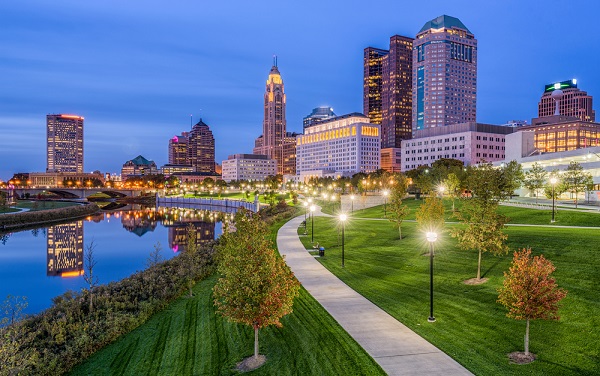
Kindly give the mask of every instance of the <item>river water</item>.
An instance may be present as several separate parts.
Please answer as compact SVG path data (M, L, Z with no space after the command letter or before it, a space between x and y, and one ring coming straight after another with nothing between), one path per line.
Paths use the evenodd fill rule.
M4 234L0 234L0 305L8 295L26 297L28 304L25 314L35 314L51 306L53 298L69 290L79 291L86 286L83 275L86 269L85 253L92 244L95 264L93 272L101 284L117 281L146 268L150 254L159 245L163 259L174 257L185 249L187 227L191 224L196 228L199 243L215 239L221 232L221 222L227 214L192 209L127 207L120 210L100 213L84 219L37 229Z

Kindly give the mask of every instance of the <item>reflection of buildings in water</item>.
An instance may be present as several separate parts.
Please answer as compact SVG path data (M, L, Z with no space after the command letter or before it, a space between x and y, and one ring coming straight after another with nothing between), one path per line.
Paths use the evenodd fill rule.
M52 226L47 229L47 276L53 276L70 277L83 275L83 221L78 221L70 223Z
M215 236L215 222L186 221L187 222L174 222L172 225L168 226L168 240L170 248L175 252L181 251L185 251L187 240L187 228L189 224L193 224L197 232L197 243L199 244L214 240Z
M121 214L121 222L123 226L127 231L132 232L141 237L149 231L154 231L157 226L157 222L154 215L141 212L141 213L136 212L134 213Z

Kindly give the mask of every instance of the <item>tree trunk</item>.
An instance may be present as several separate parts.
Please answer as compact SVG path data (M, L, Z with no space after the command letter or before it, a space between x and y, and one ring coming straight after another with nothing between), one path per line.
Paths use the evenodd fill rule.
M93 309L93 295L91 287L90 289L90 293L89 291L90 299L89 308L89 312L92 313Z
M538 198L537 191L534 192L534 193L536 201L536 206L538 203Z
M259 349L258 334L258 330L259 330L258 326L255 325L254 328L255 335L254 354L254 358L257 359L259 354Z
M398 226L399 232L399 239L402 240L402 234L401 225Z
M479 250L478 261L477 278L478 280L481 279L481 272L480 274L481 268L481 264L482 252L483 251Z
M578 192L575 192L575 207L577 210L578 202Z
M529 355L529 327L530 321L531 320L527 319L526 328L526 332L524 340L524 347L525 355Z
M452 202L452 212L456 211L455 210L455 201L453 197Z

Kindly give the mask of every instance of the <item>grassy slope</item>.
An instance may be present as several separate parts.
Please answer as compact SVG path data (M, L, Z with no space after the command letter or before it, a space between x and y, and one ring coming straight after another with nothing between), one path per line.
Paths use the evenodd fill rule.
M212 303L211 292L217 277L213 277L196 285L194 299L182 298L130 334L102 350L72 371L72 375L221 375L232 374L236 363L253 353L253 332L250 327L229 323L216 314ZM294 312L282 319L283 328L271 327L261 330L259 337L261 352L269 357L266 365L249 374L256 375L351 375L384 375L383 371L313 298L302 288L294 306ZM282 223L272 228L273 238Z
M387 221L350 220L346 228L346 269L340 267L341 249L335 224L329 219L316 217L315 222L315 239L327 248L323 264L353 288L447 353L476 374L484 375L501 374L571 375L600 373L600 332L598 328L600 313L600 298L597 287L600 282L600 255L597 244L600 231L551 228L514 227L507 229L511 250L526 246L532 247L535 254L542 253L558 267L555 276L559 285L570 291L560 311L561 321L537 321L532 323L530 350L538 355L538 361L526 366L509 365L505 354L523 349L524 322L507 318L505 309L497 303L497 289L502 283L503 271L508 269L513 255L495 257L487 254L483 255L482 272L491 280L483 286L465 286L462 281L476 276L477 254L458 250L454 239L445 233L438 242L435 261L435 325L427 323L429 304L429 259L426 255L428 247L413 223L404 223L403 228L404 239L400 242L397 230ZM310 237L303 238L308 249Z
M80 205L80 203L71 202L65 201L19 201L16 207L24 209L30 209L30 211L36 211L61 208L77 205Z

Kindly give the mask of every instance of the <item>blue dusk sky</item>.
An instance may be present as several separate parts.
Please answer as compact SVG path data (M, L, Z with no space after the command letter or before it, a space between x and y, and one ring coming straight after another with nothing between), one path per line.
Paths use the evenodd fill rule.
M444 13L459 18L478 38L478 78L477 121L498 124L515 119L529 120L537 115L537 103L546 83L577 78L579 87L600 99L600 46L595 18L600 12L600 1L541 1L513 0L465 1L311 1L209 1L201 0L141 1L22 0L0 2L0 179L7 180L14 172L45 171L45 114L66 113L84 116L85 171L119 172L122 164L140 154L160 165L166 163L168 138L190 128L190 113L195 122L201 117L210 127L216 139L216 158L219 163L231 153L251 153L255 138L262 133L263 93L274 53L277 57L287 96L287 131L302 131L302 120L315 106L330 105L338 115L362 111L363 49L370 46L388 49L390 36L397 34L414 37L424 23Z

